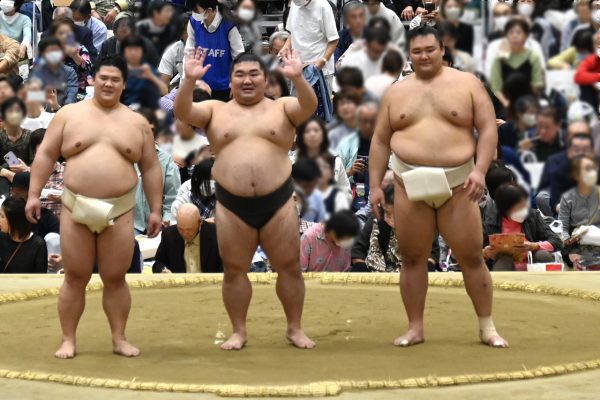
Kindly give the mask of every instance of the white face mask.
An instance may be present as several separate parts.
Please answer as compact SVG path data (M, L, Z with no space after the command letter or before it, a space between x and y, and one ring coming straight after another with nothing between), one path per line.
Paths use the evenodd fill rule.
M591 171L587 171L582 174L582 180L585 185L589 187L595 187L597 183L598 179L598 173L595 169Z
M192 18L196 21L203 23L206 17L205 17L204 13L200 13L192 12Z
M530 128L536 125L537 123L537 118L536 114L529 113L522 115L522 120L525 125L529 128Z
M46 53L45 57L44 57L49 64L54 65L58 64L62 62L64 57L63 52L59 50L55 50L57 51L53 51Z
M509 19L509 16L497 16L499 17L494 17L494 26L497 32L498 31L504 31L504 29Z
M532 15L534 10L534 6L530 3L519 3L517 6L517 10L520 16L529 17Z
M592 14L592 19L594 23L600 24L600 9L596 9L598 10L594 10Z
M349 238L341 240L340 240L336 242L336 245L341 248L344 249L351 249L353 246L354 242L354 238Z
M457 21L460 18L461 10L459 7L451 7L447 9L446 9L445 13L446 15L446 19L451 22Z
M511 214L509 217L512 220L519 223L523 223L527 218L529 214L529 207L525 207Z
M308 2L307 0L292 0L293 2L296 6L301 7L305 6Z
M3 13L11 12L14 11L14 1L13 1L4 0L0 1L0 9L1 9Z
M78 26L85 26L85 21L74 21L74 24Z
M237 12L238 17L242 20L246 22L249 22L253 20L255 16L255 11L253 10L248 9L244 8L240 8Z

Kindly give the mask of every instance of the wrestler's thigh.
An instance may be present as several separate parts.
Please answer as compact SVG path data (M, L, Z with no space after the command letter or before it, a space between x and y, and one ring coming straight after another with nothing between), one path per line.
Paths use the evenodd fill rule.
M461 264L461 259L469 264L482 257L483 237L481 215L478 204L468 199L468 190L460 190L437 212L437 223L440 233L443 237L447 245L451 248L454 255Z
M261 245L274 269L293 268L291 269L299 268L300 237L298 216L293 197L291 197L276 213L272 218L260 231L259 236Z
M431 252L431 247L436 230L436 226L435 211L423 202L413 202L408 199L404 186L397 182L395 182L394 207L395 230L398 244L398 248L402 256L403 262L412 261L422 263L424 267Z
M96 236L84 225L79 224L72 220L71 212L63 206L60 219L60 234L61 254L64 266L65 275L70 278L83 279L89 279L91 276L96 255Z
M217 202L215 218L220 255L226 271L241 271L246 272L249 268L258 245L258 231L245 223L235 214Z
M114 225L107 228L97 237L98 270L102 279L119 279L126 274L131 265L134 251L134 211L132 210L114 220Z

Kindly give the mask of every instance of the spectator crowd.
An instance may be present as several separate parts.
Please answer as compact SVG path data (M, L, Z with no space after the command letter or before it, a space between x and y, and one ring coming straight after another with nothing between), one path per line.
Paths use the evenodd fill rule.
M230 100L230 70L234 59L245 52L261 56L268 67L266 96L272 99L295 95L295 89L278 70L281 51L290 48L300 54L305 77L317 94L318 106L313 117L297 128L295 143L289 151L301 242L300 266L303 271L401 272L402 260L394 230L394 192L397 180L389 170L384 179L385 200L378 221L369 200L369 148L376 129L379 103L387 90L412 74L407 31L423 25L435 26L443 36L445 66L476 75L486 88L495 108L498 131L498 153L486 176L486 194L480 199L483 239L482 255L491 271L527 270L527 263L564 262L567 267L582 270L600 267L600 192L598 170L600 151L599 92L600 88L600 0L346 0L187 0L104 0L43 1L0 0L0 153L4 159L0 174L0 273L54 273L62 271L59 225L65 163L58 162L42 193L43 211L39 224L31 225L25 217L30 167L56 112L66 105L93 98L94 65L102 58L120 56L127 62L128 72L122 103L147 118L155 137L155 148L163 173L163 229L160 242L146 270L156 273L222 272L215 223L215 185L211 171L216 160L204 131L177 119L172 111L183 73L183 59L195 47L207 48L208 73L196 85L192 101ZM144 262L140 247L150 212L141 183L137 187L135 214L136 251L129 272L143 272ZM435 238L428 264L429 271L460 271L442 237ZM516 255L496 246L490 235L524 234ZM259 247L248 271L277 271Z

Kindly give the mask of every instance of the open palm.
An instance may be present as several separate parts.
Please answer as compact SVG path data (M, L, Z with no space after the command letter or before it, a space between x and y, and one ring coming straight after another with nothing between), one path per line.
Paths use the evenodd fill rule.
M199 80L203 78L211 67L210 64L205 66L204 64L207 54L207 50L203 50L203 49L199 47L185 56L184 69L185 75L189 78L195 80Z
M281 53L283 65L281 68L281 72L286 78L291 79L302 75L303 68L302 67L302 63L298 54L298 53L291 49L287 49Z

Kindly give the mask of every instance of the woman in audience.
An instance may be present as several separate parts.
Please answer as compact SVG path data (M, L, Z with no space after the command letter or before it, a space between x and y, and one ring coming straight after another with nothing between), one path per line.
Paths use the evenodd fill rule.
M519 15L527 21L531 27L531 32L534 39L541 44L544 54L544 58L548 59L559 52L560 48L560 38L561 34L559 30L555 28L549 21L544 18L544 13L547 7L544 3L548 3L547 1L535 0L518 0L513 2L514 13Z
M330 146L335 150L342 139L356 131L358 123L357 118L357 111L360 101L349 92L343 90L336 93L333 100L334 114L334 121L328 125Z
M5 0L0 2L1 15L0 32L6 36L16 41L20 44L19 53L19 58L22 59L26 58L28 49L31 49L32 37L32 24L30 18L23 14L19 13L19 10L25 1L21 0L9 1L11 0Z
M463 0L442 0L439 7L442 19L446 20L455 27L457 32L456 36L456 49L460 50L472 55L473 54L474 34L474 29L472 25L459 20L463 13L465 4Z
M1 115L4 123L4 127L0 132L0 155L4 156L8 153L11 152L21 161L19 165L8 165L7 162L2 163L5 168L10 168L14 172L26 172L33 159L33 155L31 151L29 143L31 134L31 131L22 128L21 125L26 115L26 107L23 101L17 97L12 97L5 101L1 107Z
M215 188L215 183L212 177L212 168L214 164L214 159L210 158L195 165L193 170L191 179L183 183L179 189L177 196L171 207L171 223L176 223L177 211L181 205L191 203L195 205L199 210L202 218L206 219L214 217L216 205Z
M527 256L528 251L532 253L534 263L553 262L553 257L551 253L561 250L563 245L561 238L552 231L544 221L540 211L529 208L529 195L521 186L514 184L506 184L496 190L494 199L497 210L489 209L485 216L484 231L484 245L483 256L489 263L494 271L519 271L526 270ZM512 249L517 257L506 253L490 244L490 235L499 234L521 234L525 235L524 245Z
M600 246L579 245L580 237L572 237L572 233L578 226L595 226L600 227L600 191L597 184L598 178L598 162L595 157L587 156L579 156L570 160L569 170L572 179L577 182L577 186L563 194L560 204L559 218L563 226L563 237L568 248L568 253L579 255L600 255Z
M20 198L10 198L4 201L0 210L0 273L18 273L22 274L37 273L46 273L48 268L48 262L47 249L45 241L32 233L31 226L25 215L25 200Z
M281 72L274 70L276 71L269 71L267 79L267 87L265 93L265 97L276 100L282 97L286 97L290 96L289 88L285 78Z
M544 85L544 67L541 59L539 55L525 47L526 41L530 33L530 28L528 23L522 19L514 18L507 23L505 30L505 34L509 44L509 53L507 57L503 55L497 56L493 63L490 80L490 84L493 92L503 105L504 107L508 108L510 103L503 89L505 82L514 76L521 76L523 80L530 83L531 88L534 93L541 91Z
M539 101L534 96L523 96L516 101L512 109L514 114L509 121L501 125L498 129L499 141L502 146L506 146L516 151L519 149L519 142L527 137L528 130L535 128L540 110Z
M327 214L327 217L339 211L350 209L351 204L347 193L344 193L344 189L336 185L334 177L335 163L336 158L327 152L328 153L321 153L316 159L317 162L321 170L321 177L319 181L318 188L321 191Z
M238 26L244 47L244 51L259 55L262 54L262 43L261 28L257 22L258 14L256 0L238 0L234 8L234 11L240 22Z
M62 17L53 21L50 30L50 35L56 37L61 42L66 56L64 64L73 68L76 72L78 76L79 86L79 94L85 94L85 88L89 85L89 80L93 75L93 68L91 59L88 50L84 46L79 44L75 41L74 26L74 22L70 19Z
M327 132L324 121L317 117L313 117L297 128L297 137L296 139L297 151L295 159L304 157L315 160L320 154L327 153L331 154ZM335 156L335 169L334 181L344 192L349 198L351 195L351 187L346 173L341 160L338 156Z
M567 70L576 69L585 58L594 53L595 50L593 40L593 33L588 29L578 30L575 34L572 41L572 45L565 50L548 61L548 69L560 69Z

